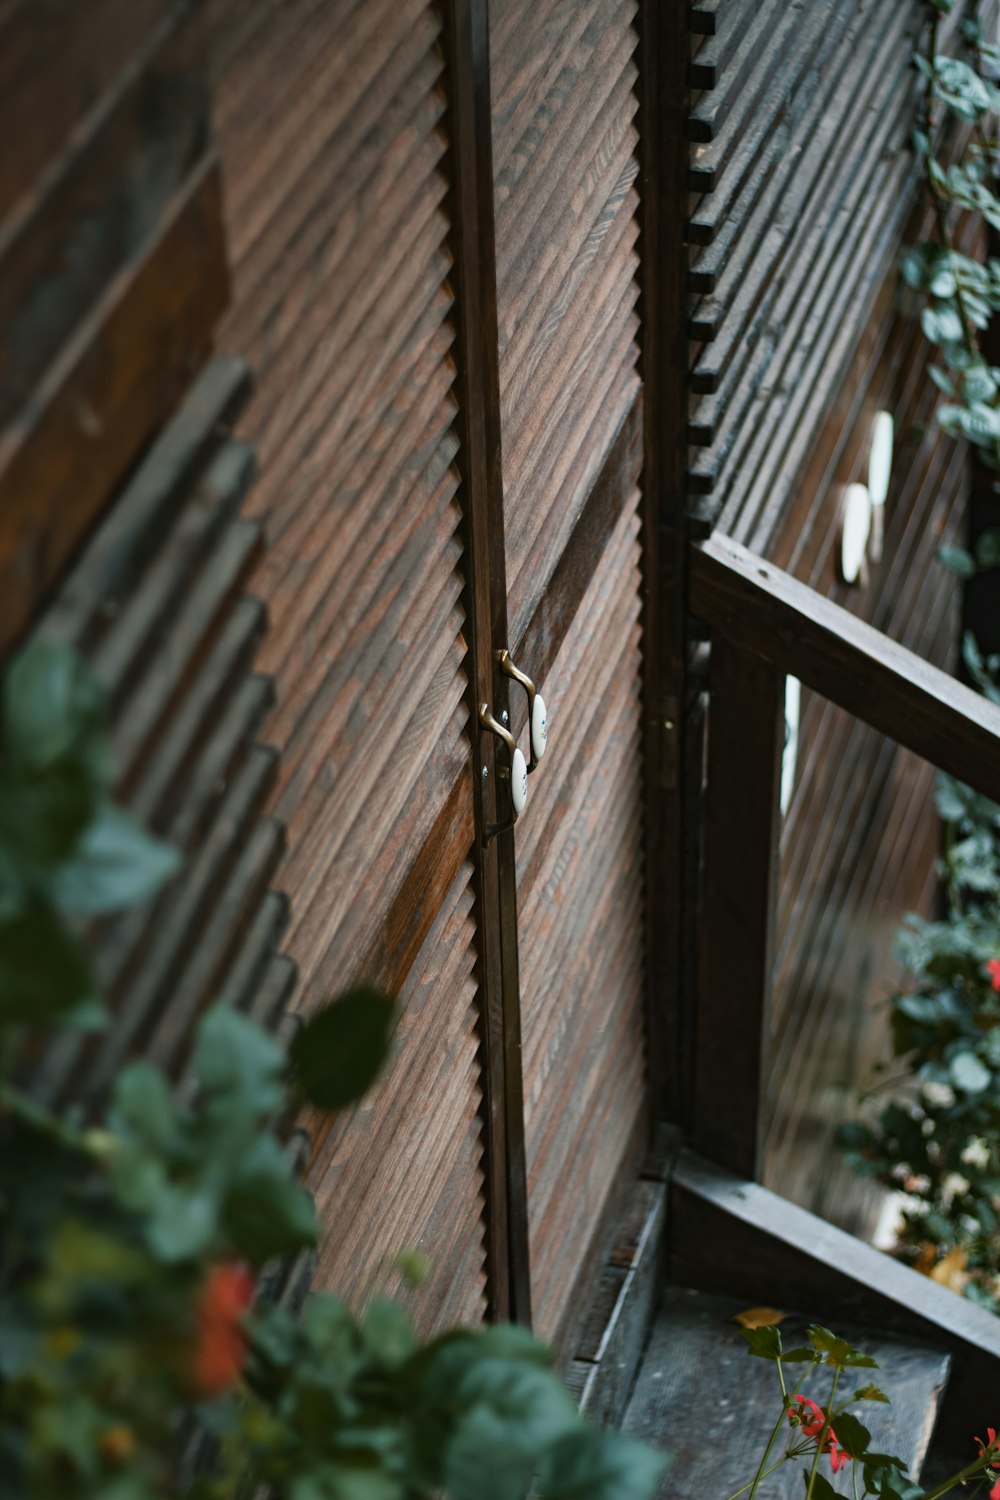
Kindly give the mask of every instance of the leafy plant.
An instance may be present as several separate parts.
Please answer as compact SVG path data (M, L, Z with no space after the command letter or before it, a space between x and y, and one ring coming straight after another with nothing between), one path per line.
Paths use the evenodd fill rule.
M47 1033L110 1023L89 961L81 922L147 898L178 867L176 855L145 833L109 800L113 773L101 693L79 660L53 647L37 646L20 657L7 672L0 702L0 1464L5 1500L216 1500L268 1491L291 1500L408 1500L446 1493L456 1500L641 1500L657 1486L665 1458L630 1439L586 1425L552 1368L551 1354L524 1329L456 1329L421 1345L399 1304L376 1298L361 1315L329 1293L310 1297L300 1318L255 1293L261 1269L316 1243L319 1230L311 1197L295 1179L275 1124L305 1100L321 1108L347 1107L362 1095L387 1061L394 1002L371 989L350 990L302 1027L289 1053L245 1016L220 1006L199 1023L184 1087L177 1091L149 1062L132 1061L117 1074L102 1119L61 1118L42 1108L14 1079Z
M834 1476L849 1468L854 1496L880 1496L884 1500L936 1500L975 1477L997 1478L992 1467L1000 1458L1000 1442L991 1428L985 1444L976 1438L977 1458L926 1494L908 1477L906 1461L872 1447L872 1433L851 1409L861 1402L890 1404L890 1397L865 1374L858 1378L853 1371L878 1369L878 1362L823 1326L814 1324L807 1329L807 1344L785 1351L779 1327L773 1325L741 1330L751 1355L774 1363L780 1391L780 1408L753 1479L728 1497L733 1500L745 1495L754 1500L766 1480L788 1462L804 1459L805 1500L829 1500L838 1493L822 1471L824 1458ZM790 1392L785 1367L794 1367L794 1386L803 1387L814 1375L829 1376L828 1395L823 1405L798 1391ZM772 1462L772 1456L783 1433L787 1434L784 1453ZM864 1382L846 1398L845 1386L859 1378Z
M970 16L961 22L964 57L944 56L939 47L941 18L955 10L955 0L927 0L926 47L914 60L927 81L914 142L936 218L933 238L906 249L900 269L905 282L924 298L920 324L927 339L936 347L941 362L930 365L929 374L945 398L937 412L938 423L949 435L965 437L989 469L1000 469L1000 368L992 366L982 350L981 337L1000 306L1000 261L990 256L983 263L957 250L953 228L960 215L976 214L993 230L1000 230L1000 201L994 191L1000 139L996 122L1000 93L994 80L1000 75L1000 48L986 40L980 21ZM961 549L947 549L943 559L967 574L1000 561L1000 537L993 531L980 540L975 557ZM938 155L946 138L951 143L956 132L942 129L948 119L958 123L961 149L946 165Z
M892 1091L875 1118L843 1126L839 1137L855 1170L907 1195L898 1248L905 1259L994 1311L1000 1311L1000 819L1000 806L947 776L938 775L937 808L946 828L942 871L947 911L937 922L909 915L898 937L897 951L914 982L889 1000L893 1058L898 1065L881 1086ZM969 636L963 649L971 674L992 698L1000 696L993 680L1000 660L983 660Z

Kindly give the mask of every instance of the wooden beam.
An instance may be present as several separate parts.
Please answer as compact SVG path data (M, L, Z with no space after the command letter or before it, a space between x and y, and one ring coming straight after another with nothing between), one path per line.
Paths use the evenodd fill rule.
M797 1309L836 1330L838 1319L868 1323L947 1350L956 1360L945 1404L945 1423L960 1419L962 1434L976 1433L978 1421L985 1424L995 1403L996 1362L1000 1357L1000 1320L878 1250L759 1185L730 1173L686 1150L674 1163L669 1208L669 1279L675 1284L742 1297L755 1304Z
M207 153L141 252L121 270L49 368L21 415L0 434L0 576L4 592L0 645L6 647L23 631L40 599L56 581L151 434L171 412L207 355L213 327L228 296L218 163Z
M767 1075L764 1057L772 981L772 945L778 862L779 789L784 728L784 677L723 637L712 644L700 966L695 1031L692 1139L695 1147L713 1160L751 1179L757 1176L761 1148L762 1079Z
M695 887L684 879L697 833L701 754L693 762L683 752L680 726L697 722L688 705L686 571L688 552L686 481L689 353L686 334L688 252L678 228L687 217L689 148L683 131L692 103L688 69L691 28L714 27L717 0L691 6L643 0L638 13L642 313L640 337L644 411L642 484L644 853L646 898L644 911L650 1094L654 1119L678 1121L689 1113L692 1018L695 1006Z
M727 639L772 668L799 677L803 683L885 735L988 796L1000 801L1000 708L853 615L734 542L716 535L693 549L691 564L691 610L708 624L715 639Z

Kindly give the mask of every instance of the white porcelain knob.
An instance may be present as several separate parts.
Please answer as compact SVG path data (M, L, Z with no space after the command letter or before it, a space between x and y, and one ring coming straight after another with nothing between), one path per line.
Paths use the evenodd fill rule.
M783 816L788 812L794 790L797 764L801 699L801 681L793 676L787 676L785 687L784 714L785 722L785 740L782 758L780 790L780 810Z
M523 754L519 748L514 748L511 764L511 794L515 816L519 816L526 805L528 788L527 771L527 765Z
M531 718L531 744L533 755L536 761L541 759L545 751L547 740L547 714L544 700L541 695L536 693L533 704Z
M865 561L872 520L872 506L867 486L853 482L847 487L844 497L841 536L841 573L845 583L852 584L858 581Z
M881 410L877 413L873 424L868 473L868 488L872 506L878 508L885 504L891 477L893 453L894 423L892 415L887 411Z

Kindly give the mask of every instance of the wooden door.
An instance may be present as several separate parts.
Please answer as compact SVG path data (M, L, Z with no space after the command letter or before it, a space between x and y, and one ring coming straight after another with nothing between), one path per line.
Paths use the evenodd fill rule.
M572 1297L646 1137L642 938L639 476L642 434L637 311L638 235L635 3L564 5L558 0L492 0L488 11L500 482L492 500L502 511L506 633L492 648L505 647L546 696L551 733L515 834L501 836L501 903L508 952L517 949L517 1021L521 1100L509 1095L512 1174L511 1234L514 1265L527 1259L527 1275L513 1275L514 1311L527 1313L543 1336L565 1342L578 1312ZM516 687L507 696L527 754L525 698Z
M255 584L271 617L262 664L276 679L277 706L265 731L281 751L273 809L288 827L289 951L300 967L299 1010L355 977L372 978L401 994L400 1046L393 1072L360 1112L316 1133L310 1174L329 1232L317 1279L355 1296L370 1288L360 1272L409 1244L429 1251L433 1271L417 1305L424 1326L465 1316L530 1317L549 1336L569 1330L572 1294L644 1134L639 728L639 471L642 443L638 341L634 3L413 0L404 5L262 0L250 24L234 0L209 0L207 16L235 292L222 343L254 366L259 393L243 424L261 464L250 505L268 524ZM485 830L509 817L504 748L477 723L482 702L524 734L525 700L497 668L502 647L535 679L551 705L552 736L516 830L490 839Z

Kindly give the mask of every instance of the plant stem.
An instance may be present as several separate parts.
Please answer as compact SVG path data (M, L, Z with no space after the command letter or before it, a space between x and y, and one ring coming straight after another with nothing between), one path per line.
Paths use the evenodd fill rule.
M828 1414L822 1428L816 1438L816 1450L813 1460L807 1484L805 1500L812 1500L816 1475L827 1437L831 1429L831 1418ZM834 1373L827 1410L828 1413L832 1410L841 1373L839 1367Z
M775 1472L779 1468L788 1461L790 1455L786 1453L762 1473L758 1472L757 1476L727 1498L727 1500L738 1500L738 1497L743 1495L753 1486Z
M787 1408L783 1401L781 1412L769 1438L755 1476L749 1487L744 1485L744 1490L736 1492L741 1495L748 1487L750 1491L749 1500L754 1500L759 1486L764 1477L769 1457L787 1416Z
M67 1147L77 1150L85 1149L82 1135L11 1084L1 1084L0 1089L0 1110L6 1110L33 1129Z
M981 1455L974 1461L937 1487L924 1495L923 1500L937 1500L959 1484L982 1470L987 1460Z

